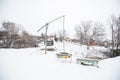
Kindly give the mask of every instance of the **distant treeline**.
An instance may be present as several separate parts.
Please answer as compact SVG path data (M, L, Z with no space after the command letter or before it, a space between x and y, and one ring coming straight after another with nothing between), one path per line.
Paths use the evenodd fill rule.
M2 22L2 26L0 30L0 48L20 48L33 47L37 47L37 43L40 41L38 41L38 37L36 36L31 35L28 33L27 32L22 26L12 22L7 22L9 21L5 22L6 21Z

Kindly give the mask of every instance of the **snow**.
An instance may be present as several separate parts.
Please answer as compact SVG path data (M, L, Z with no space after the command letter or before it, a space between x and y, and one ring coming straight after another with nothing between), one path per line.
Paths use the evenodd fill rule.
M99 65L102 70L102 74L104 74L103 77L107 80L120 80L120 55L119 57L106 59L99 62ZM104 70L104 71L103 72L103 70Z
M75 60L76 56L75 56L78 52L82 52L87 53L86 46L81 46L70 44L71 43L66 44L66 51L72 52L73 56L72 60L74 61L71 63L63 63L61 62L57 59L55 54L63 49L61 48L63 47L58 47L63 45L59 43L57 45L55 42L55 46L58 50L51 52L53 51L47 51L47 54L44 54L44 50L40 50L40 48L33 48L15 49L0 49L0 80L120 80L119 73L120 75L120 65L119 60L120 62L120 57L112 58L105 59L100 61L98 65L99 67L99 68L91 66L86 66L78 64L76 64ZM89 49L92 50L92 49L93 48Z
M82 58L85 57L94 57L107 58L108 56L100 52L105 52L106 50L109 54L110 50L108 48L100 47L93 46L89 48L91 49L87 50L87 46L83 45L74 44L72 43L73 44L69 43L65 43L65 51L73 54L74 55L75 55L81 58L82 56ZM63 48L62 47L58 47L58 46L62 46L62 44L60 43L55 43L55 47L57 47L61 52Z

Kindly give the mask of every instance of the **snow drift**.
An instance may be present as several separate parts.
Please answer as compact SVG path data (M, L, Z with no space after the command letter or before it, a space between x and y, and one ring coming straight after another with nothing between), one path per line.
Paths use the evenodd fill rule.
M67 51L76 52L72 54L74 56L72 60L74 60L73 62L71 63L62 63L58 61L55 54L61 50L59 49L55 51L48 51L47 54L42 54L45 52L41 50L39 49L41 48L34 48L16 49L0 49L0 80L120 80L120 75L119 77L120 71L120 57L112 58L105 59L100 61L98 65L99 65L99 68L94 67L90 66L85 66L78 64L75 63L74 61L75 61L76 57L75 56L78 52L82 52L86 53L85 46L78 47L78 45L76 45L68 44L66 48L66 49L70 49ZM61 48L59 43L55 46ZM84 55L86 55L85 53Z

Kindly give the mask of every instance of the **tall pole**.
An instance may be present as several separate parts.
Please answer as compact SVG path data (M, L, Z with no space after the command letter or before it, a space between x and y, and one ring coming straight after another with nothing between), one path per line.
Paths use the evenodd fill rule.
M63 52L65 52L65 45L64 41L65 35L65 27L64 29L65 25L65 16L63 16Z
M47 33L48 27L48 23L46 23L46 27L45 38L45 54L47 54Z

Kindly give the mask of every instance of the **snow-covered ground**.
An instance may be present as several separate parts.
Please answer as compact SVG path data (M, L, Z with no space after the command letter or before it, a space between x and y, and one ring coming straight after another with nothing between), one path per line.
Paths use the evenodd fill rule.
M99 68L91 66L85 66L78 64L75 63L75 58L77 57L73 57L73 62L71 63L62 63L58 61L55 54L62 50L62 44L60 43L55 43L55 46L58 50L52 52L50 51L47 52L47 54L42 54L45 52L39 49L41 48L34 48L16 49L0 49L0 80L120 80L120 62L120 57L112 58L105 59L100 61L98 65L99 67ZM84 53L84 55L88 54L86 48L86 46L81 46L70 44L66 44L66 51L71 52L73 55L74 56L80 52L81 53L79 54ZM94 49L98 49L96 48L90 47L90 50Z
M65 43L65 51L70 53L74 55L76 55L80 57L95 57L104 58L108 58L108 56L100 52L110 52L110 49L108 48L94 46L90 46L89 49L90 50L87 50L87 46L83 45L76 44L70 43ZM63 50L62 45L61 43L55 43L55 47L59 50L62 51Z

